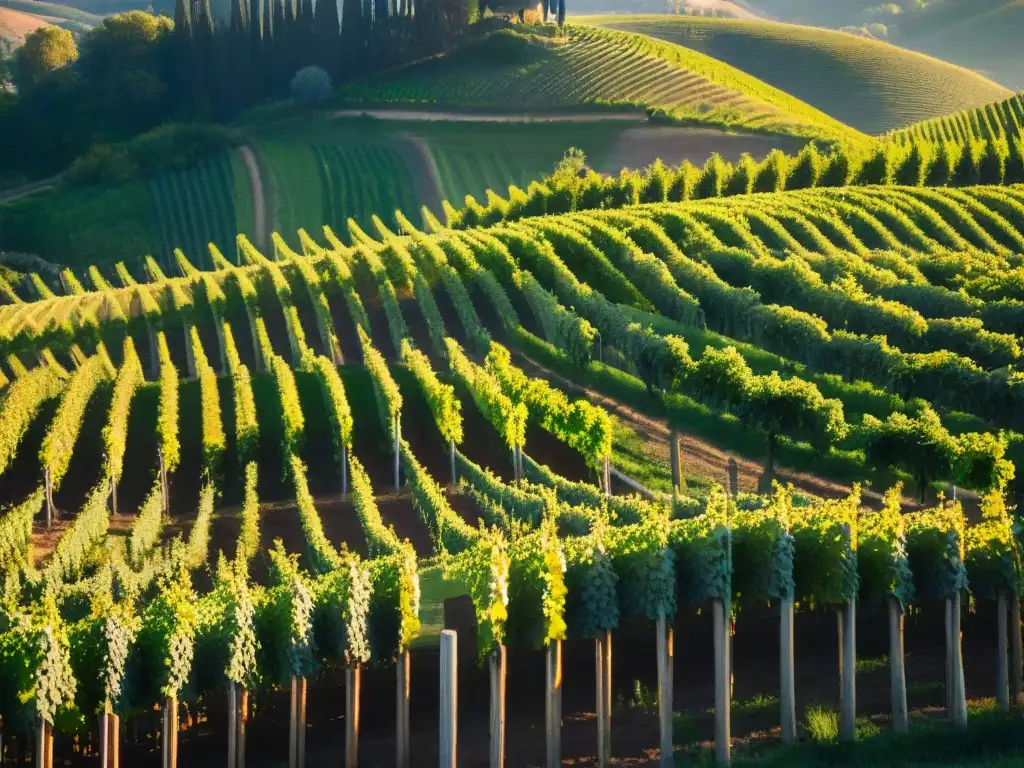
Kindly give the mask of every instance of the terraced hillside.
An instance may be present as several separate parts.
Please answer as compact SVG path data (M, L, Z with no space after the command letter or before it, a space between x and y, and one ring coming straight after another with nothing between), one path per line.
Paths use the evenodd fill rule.
M642 37L591 28L571 28L566 38L542 38L504 30L461 46L453 54L389 72L366 83L342 87L341 98L363 103L391 103L507 109L511 104L520 110L561 110L623 106L659 107L681 118L710 126L733 127L827 139L858 139L856 132L794 97L728 65L697 52Z
M690 48L731 65L818 108L834 118L866 133L878 134L916 122L976 107L1011 96L1010 90L965 69L888 44L838 32L794 25L724 19L663 16L609 17L580 17L580 22L647 35Z
M179 252L172 273L150 257L146 277L65 271L58 282L30 277L35 299L1 283L0 504L0 566L5 586L3 614L0 715L6 723L36 723L46 751L55 730L104 731L121 744L119 718L136 721L143 738L122 744L124 753L143 761L159 731L167 759L213 766L212 733L276 760L290 728L295 751L324 766L338 754L338 686L348 689L346 746L374 766L395 758L396 742L423 756L437 747L437 651L417 651L442 626L455 626L467 650L459 681L509 704L507 734L487 731L487 706L467 708L459 754L482 763L494 745L516 766L584 757L596 751L629 759L674 749L673 711L693 719L686 745L712 739L720 762L730 757L730 683L769 704L737 707L737 736L781 725L784 740L797 739L797 707L836 697L835 618L809 606L838 611L844 626L842 740L855 740L856 688L872 714L923 727L914 710L941 707L960 729L968 726L967 700L993 692L989 667L1002 658L996 701L1005 710L1022 685L1020 668L1009 669L1006 615L996 647L987 639L1021 581L1019 547L1004 498L1024 423L1024 383L1019 372L1024 315L1019 276L1024 262L1024 187L843 188L670 202L555 213L560 191L548 189L542 217L510 210L487 226L467 226L464 214L421 231L399 215L400 234L376 219L371 233L351 224L349 247L328 227L293 252L279 236L265 254L240 235L235 266L213 248L205 271ZM728 450L746 466L765 459L765 479L791 478L798 487L740 496L701 474L710 447ZM903 652L858 666L857 650L890 630L901 640L904 614L921 685L889 707L889 671L902 692ZM673 633L715 639L712 664L672 664ZM968 501L915 508L894 483L902 479L924 499L951 482L984 495ZM656 707L615 705L613 741L610 704L634 687L662 686ZM790 654L749 653L769 642L792 648L794 633L805 641L798 689ZM611 634L621 658L651 661L609 679ZM203 715L185 730L176 725L182 702ZM546 691L547 731L535 724L538 692ZM882 498L848 487L855 480L890 489ZM936 737L951 749L964 732L944 728ZM603 678L593 720L595 655ZM737 664L729 663L734 609ZM98 669L111 690L94 689ZM258 711L239 703L259 694ZM363 728L352 704L362 696Z
M1024 94L1019 94L1006 100L975 109L925 121L908 127L895 133L896 137L920 137L933 141L950 141L962 143L969 138L978 139L1000 138L1009 139L1021 136L1024 123Z

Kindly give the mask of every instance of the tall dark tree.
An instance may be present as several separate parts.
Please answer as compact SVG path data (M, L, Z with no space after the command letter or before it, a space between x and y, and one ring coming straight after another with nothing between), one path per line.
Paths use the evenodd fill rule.
M175 15L174 19L175 25L175 34L181 37L191 37L192 33L192 17L190 5L190 0L176 0Z
M340 22L336 0L318 0L315 7L313 29L316 51L316 63L330 74L333 82L338 82L341 64L340 55Z
M565 16L566 12L565 7L565 0L557 0L558 5L557 18L557 22L560 26L565 24Z

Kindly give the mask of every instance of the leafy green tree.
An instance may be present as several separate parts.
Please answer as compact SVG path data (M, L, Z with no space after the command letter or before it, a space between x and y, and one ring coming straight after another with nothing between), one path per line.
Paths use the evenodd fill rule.
M951 182L960 154L959 148L955 143L942 141L934 149L925 172L925 182L927 186L946 186Z
M925 501L926 490L931 482L951 478L960 458L961 449L956 440L942 424L938 414L926 403L918 402L916 416L895 411L884 422L866 414L863 422L866 444L866 455L869 462L877 468L900 467L909 473L918 485L921 504Z
M774 472L774 465L777 437L782 434L796 441L807 441L818 453L825 453L848 434L849 426L844 417L842 403L837 399L826 399L814 383L799 378L783 379L775 372L769 375L753 377L747 392L747 398L738 410L740 417L767 434L766 472L770 477Z
M78 47L71 32L60 27L48 26L33 31L26 36L24 44L15 52L12 69L12 81L22 94L34 89L54 72L76 61L79 56Z
M915 140L912 144L910 151L904 156L895 171L895 182L900 185L907 186L923 186L929 163L922 142Z
M716 152L711 155L706 162L700 177L695 187L693 195L694 199L707 199L721 196L726 182L730 175L730 165L724 161L720 154Z
M958 186L976 186L980 181L981 172L980 168L982 155L984 151L983 143L970 138L962 147L957 163L954 169L951 181Z
M813 143L809 143L798 155L795 162L790 166L784 185L786 190L797 190L810 189L817 186L821 176L824 160L818 152Z
M874 152L870 154L857 173L856 178L858 184L867 185L887 185L892 183L895 167L895 155L897 148L889 141L878 145Z
M1019 183L1024 182L1024 136L1013 136L1009 143L1005 179L1007 183Z
M758 165L749 153L743 153L733 168L732 173L724 186L722 194L728 196L749 194L753 190L754 178L757 173Z
M979 163L979 177L982 184L998 185L1003 183L1006 173L1009 150L1004 139L994 137L987 140Z
M826 187L840 187L850 185L857 174L859 160L855 157L856 151L848 146L836 151L827 162L819 180L819 186Z

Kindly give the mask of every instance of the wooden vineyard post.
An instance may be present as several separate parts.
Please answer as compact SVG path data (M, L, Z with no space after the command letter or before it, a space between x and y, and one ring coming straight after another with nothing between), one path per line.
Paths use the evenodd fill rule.
M734 498L736 498L739 490L738 485L738 466L735 458L730 457L728 461L728 471L729 489L730 495Z
M235 681L229 679L228 684L228 768L237 768L237 713L236 685Z
M842 639L843 643L841 685L842 701L841 724L841 741L850 742L856 740L856 601L851 599L841 611L843 626Z
M454 440L450 440L450 457L451 479L452 486L457 485L456 466L456 456L455 454L456 450Z
M50 468L48 465L44 471L45 492L46 500L46 525L47 529L51 528L55 514L53 499L53 491Z
M611 737L610 733L612 701L611 694L612 684L611 653L611 630L599 630L595 643L596 693L598 729L598 746L597 755L600 768L611 768Z
M290 684L290 702L289 733L289 768L297 768L297 759L298 755L297 750L297 722L298 716L297 709L298 687L297 676L292 674Z
M394 479L395 491L400 490L400 448L401 432L400 417L396 416L394 422L394 432L395 436L394 447Z
M341 453L341 466L342 488L342 497L346 496L348 492L348 446L342 446Z
M246 762L245 754L246 740L246 728L248 717L248 689L242 685L240 692L240 699L238 721L238 737L237 742L238 768L245 768Z
M396 669L396 765L400 768L407 768L410 764L410 729L409 725L410 713L410 652L406 649L399 652Z
M552 640L545 649L546 665L546 700L545 704L546 722L546 768L559 768L561 761L561 691L562 685L561 640Z
M262 358L262 351L259 345L254 315L251 307L247 303L246 312L248 317L251 336L251 341L254 353L255 368L258 373L265 369L265 363Z
M499 643L489 658L490 687L490 768L504 768L506 717L505 713L507 662L506 647Z
M997 683L996 698L1000 711L1009 711L1009 680L1008 657L1008 608L1005 589L1000 589L997 594L997 620L998 624L997 643Z
M46 737L45 722L42 717L38 717L36 729L36 745L34 753L34 760L35 768L47 768L46 761Z
M345 768L357 768L358 762L358 751L360 704L361 666L356 663L346 668L346 751Z
M109 768L110 758L109 740L110 736L109 721L110 717L108 711L105 711L98 716L99 724L98 734L99 740L98 750L100 757L100 768Z
M112 514L116 516L117 514L117 484L115 479L112 474L109 479L110 491Z
M672 683L669 670L669 660L671 653L668 647L668 636L664 614L661 614L656 623L656 651L658 686L660 765L664 768L673 766L672 713L673 708L672 695Z
M888 600L889 630L890 676L893 728L896 733L907 733L909 729L904 654L904 614L898 598L890 596Z
M952 642L952 664L954 699L953 704L953 723L960 728L965 728L967 724L967 717L963 663L961 628L961 594L958 589L953 596L951 608L951 628L950 635Z
M794 744L797 739L797 728L795 698L794 639L794 604L792 600L780 600L780 681L781 733L783 744Z
M452 630L442 630L440 640L441 657L440 662L440 692L439 712L440 716L439 749L439 768L456 768L457 752L457 633Z
M1020 596L1014 592L1010 600L1010 629L1011 661L1010 680L1012 705L1016 707L1021 705L1022 689L1022 644L1020 602Z
M177 706L177 697L170 697L165 699L163 711L162 743L163 749L163 768L176 768L177 764L178 724Z
M109 732L110 756L111 756L109 768L119 768L119 751L121 736L120 720L119 715L115 713L111 713L109 719Z
M307 679L304 675L298 678L299 689L298 712L297 737L297 759L299 768L304 768L305 764L306 719L307 687Z
M729 630L729 619L724 602L720 599L712 600L714 633L715 697L715 737L716 757L717 763L726 763L730 761L731 754L730 691L729 648L730 643Z
M226 360L225 343L223 328L223 318L217 313L215 313L214 324L216 334L218 342L219 350L220 375L226 375L229 373Z
M197 375L196 370L194 352L191 336L186 322L182 319L182 330L184 335L185 341L186 357L188 374L190 379L195 379Z
M947 715L951 722L954 720L954 703L955 693L953 660L952 617L952 599L948 597L945 601L945 609L946 669L946 699Z
M682 470L678 430L674 423L670 427L670 457L672 480L672 487L674 492L681 492L682 488Z
M161 448L158 448L159 473L161 486L162 504L163 515L169 514L169 492L165 460Z

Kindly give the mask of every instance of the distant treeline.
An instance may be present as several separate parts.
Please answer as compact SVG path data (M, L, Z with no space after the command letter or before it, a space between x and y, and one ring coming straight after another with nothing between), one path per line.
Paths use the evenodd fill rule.
M51 31L34 48L44 52L12 61L17 92L0 91L0 169L36 175L58 172L96 143L120 142L170 121L226 121L253 106L288 95L289 84L297 71L312 64L326 70L333 83L355 79L445 50L460 31L479 14L476 0L343 0L314 2L310 0L231 0L230 21L216 24L208 0L177 0L175 19L134 11L109 17L76 42ZM57 59L60 66L46 66Z

